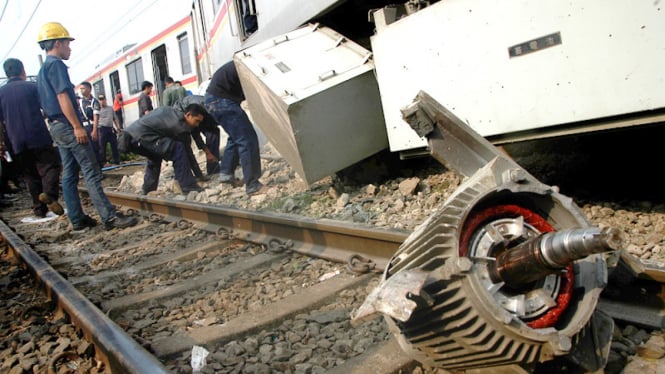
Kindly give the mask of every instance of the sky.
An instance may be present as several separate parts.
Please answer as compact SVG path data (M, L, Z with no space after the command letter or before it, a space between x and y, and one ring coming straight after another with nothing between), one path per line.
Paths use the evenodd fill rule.
M192 0L27 0L0 0L0 61L4 62L9 57L20 59L24 64L27 75L36 75L40 66L39 56L46 57L36 41L40 27L47 22L60 22L74 39L70 45L72 52L69 60L64 62L69 68L70 78L75 84L92 75L100 63L125 45L145 41L170 25L188 15L192 5ZM4 70L0 69L0 77L5 77Z

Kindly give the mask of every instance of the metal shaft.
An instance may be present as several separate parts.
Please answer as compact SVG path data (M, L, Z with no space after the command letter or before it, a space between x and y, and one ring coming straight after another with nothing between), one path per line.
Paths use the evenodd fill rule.
M511 287L519 287L542 278L563 268L574 261L596 253L608 252L621 249L623 241L621 233L618 229L606 227L602 229L598 228L571 229L545 233L508 249L496 256L496 261L489 265L489 273L493 283L504 282Z

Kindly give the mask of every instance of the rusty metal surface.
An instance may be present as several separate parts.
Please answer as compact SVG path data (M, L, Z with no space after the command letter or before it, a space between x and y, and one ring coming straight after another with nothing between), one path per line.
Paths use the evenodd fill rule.
M263 244L273 251L291 250L308 256L317 257L337 262L348 263L351 256L359 254L373 262L372 271L382 271L388 261L409 233L404 231L381 229L327 220L316 220L306 217L288 216L262 212L251 212L230 208L178 201L107 191L107 195L114 204L139 211L146 215L156 214L166 220L185 220L206 230L242 240Z
M87 339L93 343L113 373L168 373L168 371L154 356L149 353L87 299L14 233L4 222L0 222L0 233L8 246L17 258L21 259L44 287L47 294L58 307L66 313L75 325L82 329Z
M378 229L325 220L314 220L309 218L250 212L227 208L214 207L197 203L181 202L135 195L106 192L112 202L132 214L138 213L145 216L147 222L167 222L176 223L178 228L193 227L215 233L220 241L235 239L263 244L271 252L293 251L302 254L347 264L354 273L377 272L384 268L387 261L409 233ZM86 339L95 345L100 353L100 359L114 373L164 373L168 372L157 359L144 349L65 279L7 227L3 225L0 231L9 246L27 265L40 281L46 285L47 293L83 332ZM350 279L362 279L353 275ZM200 284L201 277L195 281ZM80 187L81 192L88 192Z

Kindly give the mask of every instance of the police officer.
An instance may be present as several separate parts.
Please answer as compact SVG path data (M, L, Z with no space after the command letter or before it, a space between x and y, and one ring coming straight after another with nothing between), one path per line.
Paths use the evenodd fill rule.
M38 36L39 46L48 54L37 76L37 86L41 104L49 124L49 131L59 150L63 166L62 183L63 196L68 210L68 216L75 231L84 230L97 224L95 220L83 212L77 188L79 179L79 170L82 172L89 195L107 230L132 226L138 222L134 217L125 217L119 214L106 196L101 184L102 176L86 130L82 126L83 117L76 103L74 88L63 60L68 60L71 53L70 42L74 39L60 23L48 22L41 27Z
M81 96L79 100L79 105L83 119L82 123L91 140L91 144L100 168L104 167L104 161L105 157L102 157L99 145L99 125L98 121L101 105L98 99L92 95L92 86L89 82L85 81L80 83L80 92Z

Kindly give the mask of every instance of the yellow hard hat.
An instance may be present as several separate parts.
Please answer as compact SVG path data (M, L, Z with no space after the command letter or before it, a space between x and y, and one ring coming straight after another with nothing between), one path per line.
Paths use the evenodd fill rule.
M49 40L60 39L65 39L74 40L67 31L60 23L56 22L48 22L43 25L40 29L38 34L38 38L37 42Z

